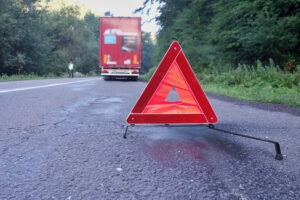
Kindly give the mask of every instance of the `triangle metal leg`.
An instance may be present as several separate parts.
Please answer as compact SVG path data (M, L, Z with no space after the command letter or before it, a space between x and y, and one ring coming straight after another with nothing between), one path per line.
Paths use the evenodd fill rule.
M276 153L275 159L278 160L283 160L283 156L281 152L280 144L278 142L266 139L256 137L252 136L246 135L241 134L230 131L217 128L214 125L210 124L209 123L208 127L213 130L220 132L222 132L228 134L233 135L250 139L266 142L274 144Z
M127 137L127 131L129 126L127 124L125 131L124 135L123 133L123 138L126 139Z
M127 137L127 133L129 126L134 127L136 125L134 124L130 124L132 125L127 125L125 131L123 135L123 138L126 139Z

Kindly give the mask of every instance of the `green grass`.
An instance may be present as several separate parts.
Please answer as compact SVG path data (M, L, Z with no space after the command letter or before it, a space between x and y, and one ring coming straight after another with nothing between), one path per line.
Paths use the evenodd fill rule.
M300 107L300 94L297 90L289 88L272 88L271 86L259 87L251 87L235 86L231 86L220 84L208 83L210 84L202 84L203 87L205 91L211 93L216 94L220 94L226 96L247 100L264 102L273 103L277 103L292 106Z
M0 77L0 81L9 81L24 80L29 80L42 78L34 74L30 74L28 75L10 75L12 76L2 75Z
M28 80L42 79L51 78L59 78L68 77L68 75L67 74L63 74L59 76L58 76L54 74L49 74L42 76L41 76L34 74L21 74L8 76L4 74L0 76L0 82L7 81L11 81Z
M152 76L156 69L157 68L154 67L150 68L148 72L142 77L139 79L147 81L150 80L151 76Z
M247 100L284 104L286 105L300 107L300 74L299 67L294 73L283 71L273 64L271 59L269 66L263 66L260 62L255 66L240 65L237 69L231 69L226 72L216 72L216 71L197 74L199 80L200 80L205 91L226 96L229 96Z

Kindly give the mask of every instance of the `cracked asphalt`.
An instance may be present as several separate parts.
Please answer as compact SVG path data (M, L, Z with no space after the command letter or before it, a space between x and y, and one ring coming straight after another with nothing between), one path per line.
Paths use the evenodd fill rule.
M216 127L249 135L279 141L285 159L279 161L274 159L275 155L274 145L216 132L203 126L195 127L140 126L129 127L127 140L122 138L126 125L125 120L146 85L144 82L117 81L104 81L100 78L88 78L84 79L60 79L8 82L0 82L0 199L117 199L239 199L243 200L262 199L281 199L290 200L300 199L300 109L278 105L244 101L213 95L207 95L220 120ZM52 84L69 83L62 85L2 93L3 90ZM77 80L85 82L70 83Z

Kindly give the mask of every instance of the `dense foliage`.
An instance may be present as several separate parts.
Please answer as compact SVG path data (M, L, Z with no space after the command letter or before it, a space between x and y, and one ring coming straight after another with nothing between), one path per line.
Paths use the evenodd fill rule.
M176 0L144 0L144 6L136 11L148 11L154 2L158 2L160 6L160 15L156 19L161 28L157 36L157 42L155 50L155 61L158 62L162 57L170 44L174 40L178 40L181 44L202 85L207 92L215 93L244 99L285 104L295 106L300 106L300 37L300 0ZM152 68L146 76L148 80L156 68Z
M45 7L41 7L37 4L40 0L0 0L0 74L5 74L9 75L16 74L29 74L34 73L39 75L52 74L58 75L67 71L67 65L71 60L75 65L76 71L86 74L91 71L96 71L98 64L98 17L90 13L86 14L83 19L78 18L80 13L79 7L74 6L64 7L57 11L48 11Z
M145 9L155 1L160 3L160 15L157 20L161 27L158 37L157 48L157 60L159 60L166 50L172 40L177 40L181 43L188 58L195 70L200 66L204 67L208 67L213 65L222 68L224 64L230 64L236 68L239 63L253 65L259 60L263 63L268 63L270 58L282 68L289 71L294 71L299 64L300 46L300 0L294 0L207 0L144 0Z
M142 74L143 74L149 71L149 69L153 67L153 61L154 45L151 39L151 34L146 32L142 32Z

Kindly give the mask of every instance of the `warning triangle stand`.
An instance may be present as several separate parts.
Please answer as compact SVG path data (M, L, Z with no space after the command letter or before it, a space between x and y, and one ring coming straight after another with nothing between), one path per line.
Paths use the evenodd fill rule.
M163 58L148 84L130 113L127 118L127 123L132 125L139 124L181 124L179 125L188 124L212 124L217 123L218 119L197 79L193 71L178 42L174 41L170 46L167 52ZM168 95L174 95L175 92L175 98ZM170 99L177 99L174 101Z
M139 124L170 125L201 125L206 124L211 129L220 132L246 138L265 142L274 144L276 153L275 159L282 160L283 156L281 152L280 144L276 141L245 135L222 129L215 128L214 124L219 121L196 77L178 42L174 41L170 46L167 52L138 100L127 118L127 123L132 126ZM127 131L129 126L127 125L123 138L126 138Z

